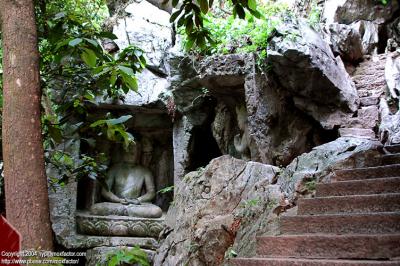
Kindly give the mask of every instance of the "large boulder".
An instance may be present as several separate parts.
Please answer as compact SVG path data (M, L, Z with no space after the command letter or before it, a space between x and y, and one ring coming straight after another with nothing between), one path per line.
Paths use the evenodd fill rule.
M365 139L351 138L340 138L332 142L316 147L310 152L297 157L292 163L285 168L279 168L255 162L247 162L227 156L223 156L212 160L206 168L187 174L176 187L174 202L168 212L166 222L171 228L165 232L165 237L155 257L154 265L221 265L225 259L235 254L248 257L254 256L256 252L256 236L267 234L272 235L280 234L279 225L280 216L295 212L296 202L298 198L311 196L315 191L315 183L329 181L331 175L335 169L372 166L380 163L380 154L377 148L382 146L379 142Z
M326 29L328 37L328 41L330 42L333 52L340 55L343 60L352 62L361 60L363 56L363 49L361 37L360 33L355 29L350 26L342 24L335 23L327 25Z
M395 52L393 53L388 55L387 58L385 68L385 77L388 89L389 89L390 95L392 98L399 99L400 97L400 52Z
M166 92L169 85L167 78L169 71L169 67L166 60L169 50L172 46L172 29L169 20L170 15L166 11L162 11L145 0L134 2L128 5L125 9L125 16L118 19L113 28L113 33L119 38L115 41L121 50L129 45L135 45L144 50L147 61L147 68L141 73L137 75L139 87L138 91L140 95L134 92L129 92L121 104L138 106L143 105L147 105L158 101L161 95Z
M286 23L277 29L275 35L271 40L268 52L268 62L279 83L292 95L296 106L310 115L322 125L325 129L331 129L340 124L341 117L350 116L353 112L357 110L359 101L355 86L346 71L342 61L334 56L328 44L321 37L317 32L312 29L304 22L295 22L293 23Z
M380 139L382 142L388 145L393 144L400 144L400 111L395 112L397 113L392 114L390 110L389 106L386 100L381 98L379 106L381 108L379 109L381 116L381 123L379 127Z
M333 23L335 22L343 24L350 24L360 20L373 21L379 24L382 24L392 19L396 12L399 8L399 3L395 0L390 1L385 5L375 0L329 0L326 1L322 18L327 23Z
M166 221L172 230L162 244L155 258L155 265L220 265L224 259L225 253L235 240L235 235L239 234L243 240L249 243L254 242L256 231L249 228L252 224L248 221L246 226L240 225L243 220L250 220L264 213L279 204L282 196L277 186L271 185L274 181L279 169L273 166L252 162L247 162L228 156L223 156L211 161L206 168L187 174L176 188L174 201L167 214ZM245 236L246 232L250 233Z
M309 152L298 157L289 165L284 169L279 177L277 182L289 203L295 202L298 198L308 194L311 195L314 191L316 182L329 182L332 172L337 169L354 168L371 166L379 164L380 156L377 148L382 146L379 141L359 138L345 137L341 137L336 140L314 148Z
M396 49L400 48L400 17L398 17L398 18L388 25L387 26L387 30L388 34L387 34L390 38L388 39L387 46L387 50L391 52L395 51Z
M351 24L350 26L358 32L362 39L361 42L362 42L363 54L372 54L377 52L377 49L379 41L379 25L373 22L369 21L360 20Z

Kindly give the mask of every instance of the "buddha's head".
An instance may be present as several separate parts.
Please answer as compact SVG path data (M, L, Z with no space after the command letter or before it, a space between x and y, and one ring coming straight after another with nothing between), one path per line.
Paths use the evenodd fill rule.
M122 161L126 163L139 163L140 161L141 148L140 141L139 143L136 139L134 143L133 141L128 147L126 150L124 150L122 157Z

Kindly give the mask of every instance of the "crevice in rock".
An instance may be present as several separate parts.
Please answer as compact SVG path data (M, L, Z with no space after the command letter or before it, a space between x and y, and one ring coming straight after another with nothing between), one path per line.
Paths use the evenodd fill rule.
M389 39L388 33L386 25L382 25L379 29L378 36L378 45L377 50L378 54L384 54L386 49L388 39Z
M215 113L214 109L216 105L216 100L210 96L205 102L209 110L208 116L205 122L200 125L194 126L191 132L191 137L189 143L189 155L190 161L186 169L188 171L193 171L201 167L205 167L211 160L218 157L222 155L222 154L214 137L211 129L211 125L215 117Z

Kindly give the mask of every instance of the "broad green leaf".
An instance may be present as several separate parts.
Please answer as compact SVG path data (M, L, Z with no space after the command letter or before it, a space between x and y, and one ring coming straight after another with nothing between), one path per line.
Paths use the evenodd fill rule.
M127 75L129 75L134 76L134 72L133 72L132 68L127 67L122 65L119 65L118 68L119 69L124 73Z
M115 119L111 119L107 120L107 124L110 125L114 125L121 124L127 121L131 118L132 118L132 115L126 115Z
M185 49L188 51L193 47L195 40L194 38L188 38L188 40L185 46Z
M116 70L113 70L113 71L110 78L110 83L111 87L114 87L117 79L117 74Z
M98 120L96 121L89 126L93 128L94 127L96 127L107 123L105 122L108 120Z
M249 9L254 10L256 10L257 6L256 0L248 0L248 5Z
M170 20L170 22L173 23L180 14L181 14L182 10L180 9L176 11L171 15Z
M48 128L49 134L52 139L57 143L61 143L63 138L62 134L61 129L52 125L49 125Z
M68 45L73 47L77 45L82 42L82 39L80 38L76 38L70 41L69 41Z
M172 0L172 6L175 7L176 7L179 2L179 0Z
M84 62L89 66L92 67L96 67L97 57L94 51L90 49L86 48L85 47L82 53L81 52L81 57Z
M96 40L87 38L84 38L87 42L91 44L95 47L100 47L100 45Z
M101 32L100 34L99 32L99 37L102 37L107 38L113 40L118 39L118 37L114 34L110 32Z
M87 90L84 96L87 100L91 100L95 99L95 96L92 91L88 90Z
M128 85L129 89L134 90L132 91L137 91L138 87L137 81L135 77L133 76L128 75L123 72L120 73L122 77L124 82Z
M202 13L206 14L207 13L209 8L208 5L208 0L198 0L199 4L200 4L200 8L202 12Z

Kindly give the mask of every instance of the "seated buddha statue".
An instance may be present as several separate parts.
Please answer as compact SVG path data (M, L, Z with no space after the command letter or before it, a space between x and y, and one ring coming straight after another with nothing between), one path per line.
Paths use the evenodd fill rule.
M123 151L121 160L110 167L105 180L108 188L103 187L101 190L101 195L105 202L95 203L90 210L91 214L106 216L112 215L149 218L158 218L162 216L162 212L161 208L151 203L156 194L153 175L148 168L140 164L141 144L137 141L130 145L128 149Z

